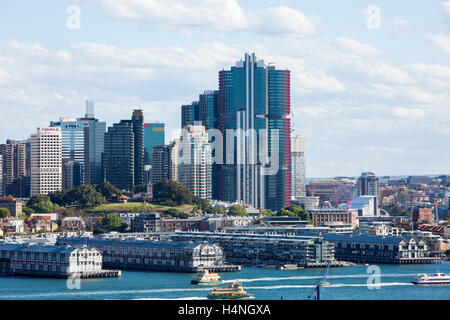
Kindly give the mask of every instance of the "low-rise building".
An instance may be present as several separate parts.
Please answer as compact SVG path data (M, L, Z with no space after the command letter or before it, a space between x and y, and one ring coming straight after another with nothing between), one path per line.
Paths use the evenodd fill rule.
M0 208L4 208L8 209L12 217L16 217L20 215L22 215L22 210L23 204L21 200L11 197L0 197Z
M85 224L83 220L81 218L77 217L67 217L61 220L61 227L72 231L83 231L85 228Z
M239 271L241 266L233 265L228 265L224 263L224 256L222 248L216 244L168 241L121 240L115 239L104 239L75 237L71 238L62 238L58 239L58 244L66 244L77 245L85 243L99 249L103 255L103 266L125 269L182 272L196 272L203 269L207 269L211 271Z
M1 226L2 224L3 232L5 235L10 234L21 234L25 232L25 225L24 220L14 217L10 217L8 218L2 219Z
M335 244L335 255L336 259L353 262L362 263L408 264L437 263L439 259L431 256L427 243L423 240L419 240L413 237L387 237L381 236L353 235L347 235L325 234L323 238Z
M326 209L311 210L310 213L313 225L316 226L320 226L330 222L340 222L344 224L349 224L354 227L358 227L357 213L348 210L337 208L328 208Z
M159 213L155 212L153 213L141 214L134 216L136 217L131 218L131 232L157 232L161 230L161 221Z
M163 235L174 241L191 241L195 243L204 243L202 242L216 243L223 248L226 260L232 263L247 265L256 265L263 264L276 265L293 264L304 267L325 266L327 262L334 260L334 249L333 244L323 240L321 237L305 236L291 236L276 234L255 234L229 233L221 232L217 233L207 232L177 232L169 234Z
M11 244L0 244L0 274L48 277L66 278L76 274L81 277L100 276L108 275L102 269L102 256L100 251L94 248L45 245Z

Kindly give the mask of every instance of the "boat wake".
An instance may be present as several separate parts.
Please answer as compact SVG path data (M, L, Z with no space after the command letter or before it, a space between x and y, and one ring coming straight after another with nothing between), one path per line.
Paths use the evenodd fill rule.
M272 281L295 280L306 280L321 279L323 276L292 276L288 277L268 277L249 279L235 279L223 280L223 283L227 283L235 281L239 281L243 283L253 282ZM353 278L368 278L371 274L357 274L355 275L336 275L328 276L328 279ZM380 277L390 277L394 278L401 277L409 277L417 275L415 274L381 274Z

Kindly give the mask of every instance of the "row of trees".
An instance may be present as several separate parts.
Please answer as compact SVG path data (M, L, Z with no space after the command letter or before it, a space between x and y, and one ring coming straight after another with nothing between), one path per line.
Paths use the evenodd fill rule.
M65 190L52 192L47 195L39 194L32 196L23 210L25 214L29 215L32 213L45 213L71 206L82 208L82 209L91 208L106 202L116 200L122 195L122 192L108 182L96 185L81 185L69 190Z

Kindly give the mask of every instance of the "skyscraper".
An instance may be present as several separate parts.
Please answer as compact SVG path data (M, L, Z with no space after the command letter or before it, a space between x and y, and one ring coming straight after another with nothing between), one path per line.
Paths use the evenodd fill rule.
M179 158L178 167L178 180L185 185L194 195L204 199L211 199L212 193L212 185L211 166L212 162L211 155L211 150L209 142L209 137L205 130L205 126L193 126L189 125L183 134L180 146L181 157Z
M94 102L87 100L86 103L86 113L84 118L78 119L87 125L84 126L84 183L89 184L98 184L103 181L102 164L102 154L104 151L104 141L106 129L106 123L95 119Z
M156 146L164 145L165 141L165 132L163 123L144 123L144 144L145 148L144 163L146 166L152 164L152 156L153 148Z
M295 199L306 196L305 177L305 150L306 144L305 139L297 136L298 137L291 138L292 144L291 150L292 164L292 183L291 188L292 198Z
M290 106L290 70L276 70L274 66L265 64L263 60L258 60L254 54L245 54L245 60L237 62L230 70L219 71L218 114L217 125L224 138L224 147L223 164L219 165L214 173L216 181L214 194L221 200L230 201L237 201L250 204L258 208L268 208L277 210L290 204L291 196L291 175ZM229 130L234 130L236 136L230 137Z
M202 125L205 126L206 130L213 128L218 128L218 101L219 91L217 90L213 91L209 90L210 91L204 91L204 93L199 95L198 110L198 118L194 120L202 121Z
M188 105L182 105L181 110L181 128L185 128L189 125L194 125L196 121L200 121L200 115L199 102L195 101Z
M362 175L358 178L357 187L357 195L360 196L369 195L376 196L375 201L375 207L378 211L379 188L379 180L375 175L374 173L369 172L365 172L361 174Z
M109 127L105 135L105 139L104 152L102 158L103 167L105 180L121 189L130 190L136 185L144 184L144 120L142 110L138 109L133 111L131 120L122 120L117 124L113 124L113 127Z
M36 194L47 194L50 192L58 191L62 189L62 141L61 128L57 127L43 127L37 129L37 133L31 135L30 141L31 153L31 186L30 195L32 196Z
M11 195L15 197L27 197L29 191L24 178L30 174L27 165L27 145L25 142L8 139L5 144L0 145L0 153L3 157L2 174L2 181L3 179L2 190L3 194L7 195Z
M151 176L151 182L154 184L164 180L171 180L170 168L171 170L171 149L169 145L159 145L153 147L152 163Z
M63 164L67 162L76 162L79 164L75 166L76 170L79 168L81 172L74 172L75 176L69 176L69 173L64 172L62 173L63 179L62 185L64 189L70 189L84 183L84 178L83 174L85 157L84 138L84 129L88 124L79 119L68 117L61 117L59 121L53 121L50 123L50 127L57 127L61 128L62 142L62 160ZM75 168L72 166L63 165L63 171L67 168Z
M131 122L122 122L113 124L113 126L108 128L108 130L105 134L104 145L104 152L102 158L104 174L104 179L121 190L131 190L134 185L134 172L135 174L134 165L134 139L133 126Z

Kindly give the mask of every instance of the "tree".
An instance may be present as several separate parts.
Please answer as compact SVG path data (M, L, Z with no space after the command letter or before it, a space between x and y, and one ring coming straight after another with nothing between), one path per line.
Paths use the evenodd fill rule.
M27 203L27 206L31 208L36 204L41 202L50 201L51 201L49 196L48 195L40 194L36 194L31 197Z
M33 204L31 208L37 213L50 213L55 207L55 205L49 200L46 200ZM58 207L59 209L59 206Z
M153 197L159 202L163 202L168 200L172 201L178 205L187 204L193 204L194 200L194 196L190 190L184 185L178 181L170 180L166 179L157 183L153 186Z
M208 208L206 212L209 214L222 215L225 213L224 207L219 206L217 207L212 207Z
M294 205L292 204L287 207L279 210L278 211L276 215L279 216L296 216L300 217L301 220L305 220L311 222L311 218L309 212L307 211L302 207L298 205Z
M95 186L95 189L103 195L107 201L113 201L118 199L122 194L122 193L119 189L108 182L104 182Z
M147 184L140 184L135 186L134 185L132 192L134 194L142 193L147 191Z
M32 216L30 215L36 212L31 208L26 206L24 207L23 208L23 213L27 215L25 216L29 216L27 217Z
M0 218L5 218L10 217L10 211L6 208L0 208Z
M108 231L119 231L122 226L122 221L120 217L114 214L106 214L106 215L103 219L101 224L102 228Z
M263 215L266 216L272 216L273 214L272 210L268 209L264 209L262 212Z
M71 203L77 204L80 208L88 208L96 206L102 204L104 201L103 195L99 192L91 185L81 185L69 191L67 195L67 199L71 199Z
M61 190L63 191L58 191L52 192L48 194L50 201L53 203L63 207L71 204L71 201L68 196L68 191L66 190Z
M233 216L247 216L247 213L245 209L242 205L238 204L235 204L231 206L228 211L228 215Z

